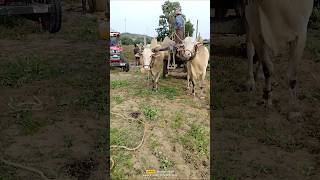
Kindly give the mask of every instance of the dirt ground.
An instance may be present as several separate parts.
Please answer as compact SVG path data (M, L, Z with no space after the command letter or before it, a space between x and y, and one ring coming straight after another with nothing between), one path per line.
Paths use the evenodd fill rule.
M247 61L246 57L241 56L243 48L240 44L242 38L231 35L216 35L213 41L214 56L213 81L212 87L214 92L213 102L214 108L214 137L213 141L215 149L211 151L213 158L214 179L221 179L320 179L320 76L320 58L319 54L320 50L320 31L310 29L308 33L308 41L304 56L300 63L298 77L298 95L301 107L302 117L296 120L287 120L287 112L289 93L289 89L287 83L287 71L288 59L284 56L274 59L275 77L273 80L273 107L267 112L261 103L264 80L260 80L257 85L257 90L251 93L247 91L246 86L248 75Z
M140 72L140 67L135 67L133 59L132 46L125 46L124 53L131 65L130 72L123 72L121 69L113 68L110 75L111 83L111 93L110 97L111 109L111 113L117 113L130 118L123 118L115 114L111 114L111 145L124 145L130 147L136 147L142 139L144 126L132 117L144 120L147 124L145 140L142 146L137 151L129 151L121 149L111 149L111 155L115 162L114 168L111 171L111 178L117 179L209 179L209 116L209 77L210 71L207 72L206 85L206 96L204 100L188 94L186 87L186 80L184 74L178 70L169 74L168 78L159 80L159 92L152 92L150 83L148 87L147 75ZM158 171L174 171L177 176L152 178L144 176L149 169L154 169Z
M79 8L82 4L72 4L64 2L63 21L61 31L55 34L50 34L46 32L42 32L39 24L22 19L11 18L8 25L0 25L0 119L0 157L7 160L40 170L51 179L76 179L80 180L91 179L103 179L106 174L104 157L105 139L106 134L104 113L106 109L105 104L106 95L105 90L107 86L105 79L105 42L99 40L97 18L93 15L82 16ZM0 162L0 180L8 180L15 179L32 180L41 179L38 174L12 167Z

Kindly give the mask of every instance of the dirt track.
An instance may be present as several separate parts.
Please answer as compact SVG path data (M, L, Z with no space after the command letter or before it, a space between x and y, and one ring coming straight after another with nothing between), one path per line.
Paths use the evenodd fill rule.
M320 179L320 77L320 68L319 57L316 52L320 51L319 43L320 37L320 32L315 30L311 30L308 34L308 44L303 58L300 63L298 77L298 96L301 104L302 116L299 120L291 121L287 121L287 109L289 94L289 90L286 76L288 60L282 56L279 60L274 60L276 77L274 79L276 86L273 86L273 107L268 113L261 104L262 96L263 80L258 82L256 92L250 93L246 90L247 72L247 59L240 54L241 47L239 43L239 37L233 36L217 36L213 39L214 45L214 78L212 87L214 92L213 102L214 106L214 137L215 149L212 151L214 155L214 175L216 179Z
M83 16L79 12L64 11L62 29L58 34L52 34L41 32L40 25L29 21L19 20L21 26L5 27L0 25L0 47L1 51L0 59L0 156L5 159L41 170L47 177L55 179L102 179L106 174L103 149L105 145L105 138L106 134L103 114L105 110L106 84L104 80L105 76L105 42L98 41L98 24L96 19L93 15ZM38 175L21 169L17 169L0 162L0 179L41 179ZM80 4L69 5L65 4L64 9L71 7L80 7ZM20 103L28 103L23 108ZM39 105L40 109L34 109ZM29 105L35 103L37 105Z

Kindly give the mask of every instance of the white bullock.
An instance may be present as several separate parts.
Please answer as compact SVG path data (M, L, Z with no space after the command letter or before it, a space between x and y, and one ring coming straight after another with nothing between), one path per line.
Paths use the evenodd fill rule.
M289 118L293 118L299 116L299 111L297 99L297 73L299 60L302 58L306 40L308 22L313 8L313 0L249 0L245 10L246 18L248 25L248 51L249 63L252 64L253 54L256 51L263 68L265 79L264 96L266 107L272 105L271 92L272 91L270 78L273 76L274 70L273 64L271 58L287 48L289 48L289 58L288 81L290 92L290 98L289 102L290 106ZM253 74L253 68L250 68L251 72L249 73ZM250 76L252 82L254 81L252 76Z

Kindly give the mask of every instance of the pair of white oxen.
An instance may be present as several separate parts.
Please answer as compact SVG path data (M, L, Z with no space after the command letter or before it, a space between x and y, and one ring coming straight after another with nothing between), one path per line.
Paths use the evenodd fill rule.
M184 51L183 55L187 63L187 85L188 91L190 88L190 83L192 83L192 94L195 96L196 81L200 80L200 98L204 98L204 91L206 71L208 65L209 57L209 51L201 42L195 41L190 37L186 37L183 41L183 45ZM166 48L174 45L174 41L170 40L167 36L163 41L163 42L158 44L157 39L153 38L150 45L149 43L140 54L140 61L142 65L141 70L142 73L149 72L152 76L153 90L158 90L158 84L161 73L163 69L164 64L164 60L169 58L169 51L154 51L155 49L160 48Z

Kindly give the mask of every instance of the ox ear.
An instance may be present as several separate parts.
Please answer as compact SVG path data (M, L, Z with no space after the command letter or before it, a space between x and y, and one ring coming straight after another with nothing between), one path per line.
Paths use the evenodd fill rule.
M201 42L196 42L194 46L195 52L197 52L198 48L203 45L202 44Z
M160 53L152 53L152 57L159 57L160 55Z

